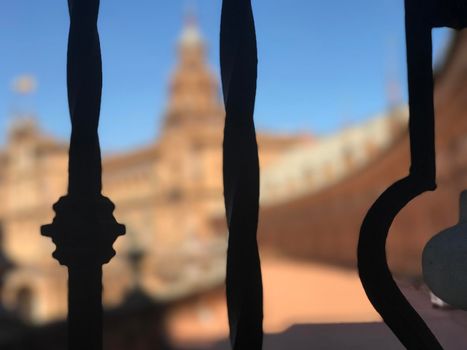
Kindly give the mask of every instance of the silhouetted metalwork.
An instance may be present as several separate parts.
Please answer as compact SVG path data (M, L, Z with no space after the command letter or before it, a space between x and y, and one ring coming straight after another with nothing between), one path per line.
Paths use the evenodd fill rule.
M69 173L68 194L60 199L54 206L56 214L52 224L43 226L41 230L43 235L51 237L57 248L53 255L61 264L67 266L69 274L68 287L68 350L88 349L93 350L102 350L102 265L110 261L115 253L112 246L117 237L125 233L125 227L117 223L113 216L114 205L109 199L101 195L101 159L98 134L102 81L102 71L99 38L97 27L99 0L69 0L70 28L69 32L67 72L68 98L72 127L69 155Z
M385 248L389 229L395 217L404 206L423 192L436 190L436 173L435 158L433 85L431 28L445 26L457 29L465 28L467 21L467 5L464 1L450 0L405 0L406 22L406 38L408 71L410 115L409 127L410 133L411 163L409 175L390 186L377 200L369 210L362 224L358 248L358 266L361 280L370 301L405 347L409 349L442 349L441 345L422 319L405 298L393 279L387 263Z
M257 67L257 52L254 20L250 0L224 0L222 10L220 49L222 83L226 113L223 150L224 197L229 234L227 258L227 301L230 331L230 340L233 349L261 349L263 336L262 327L263 314L261 269L256 235L257 231L259 204L259 168L257 144L253 117L256 91Z

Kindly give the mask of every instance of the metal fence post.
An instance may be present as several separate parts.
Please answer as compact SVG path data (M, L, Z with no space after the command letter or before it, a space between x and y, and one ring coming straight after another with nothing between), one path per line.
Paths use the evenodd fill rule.
M259 204L259 165L257 144L253 117L256 91L257 67L257 55L256 38L253 14L250 0L223 0L220 41L220 52L222 83L226 113L223 149L223 163L224 195L229 237L226 285L231 344L233 349L262 349L262 321L263 317L261 269L256 236L257 231Z
M98 132L102 82L102 73L99 37L97 27L99 0L68 0L70 23L68 47L67 71L68 100L72 126L69 155L69 173L68 194L60 199L54 206L56 214L52 224L42 226L41 231L44 236L51 237L57 248L53 255L61 264L68 267L68 350L102 350L102 265L110 261L115 253L112 246L117 237L125 233L125 227L117 223L113 215L114 206L109 199L101 195L101 159Z

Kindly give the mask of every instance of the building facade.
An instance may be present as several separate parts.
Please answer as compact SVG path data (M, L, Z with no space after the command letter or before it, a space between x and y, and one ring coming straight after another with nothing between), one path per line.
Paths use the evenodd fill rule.
M117 306L136 283L158 301L177 300L222 284L225 272L226 233L222 190L222 146L224 115L218 80L206 61L206 47L195 22L187 22L178 43L178 62L171 78L168 99L159 138L147 146L103 158L103 193L116 203L115 218L127 226L127 234L116 241L117 256L104 268L104 303L108 306ZM65 193L67 184L68 147L66 143L43 133L34 118L19 118L11 125L6 143L0 153L0 230L2 249L15 266L6 276L0 292L3 303L31 322L42 322L63 318L66 314L67 270L50 257L55 248L50 239L40 236L39 227L53 218L52 204ZM329 136L317 138L306 135L257 134L261 172L261 203L263 207L278 206L305 195L310 195L341 181L378 157L404 132L407 114L403 108ZM136 252L143 257L137 274L132 268L129 257Z
M211 225L212 217L222 216L224 212L222 189L222 145L224 114L218 80L206 62L205 44L194 21L186 24L178 44L178 62L171 79L168 100L160 137L146 147L103 158L103 193L116 203L116 218L127 226L127 235L119 239L115 245L117 255L104 269L104 301L106 305L118 304L134 283L139 283L147 293L160 300L170 300L221 283L224 275L226 241L225 232L215 232ZM39 235L40 225L50 222L53 216L52 205L66 191L67 177L68 148L66 143L46 135L41 131L34 118L19 118L12 123L5 146L0 153L0 225L3 251L16 266L6 277L1 295L2 301L27 319L39 322L65 317L67 270L50 257L55 247L49 239ZM261 166L265 167L287 149L310 141L305 137L259 134L258 139L261 156ZM126 258L136 250L143 254L142 268L137 281Z

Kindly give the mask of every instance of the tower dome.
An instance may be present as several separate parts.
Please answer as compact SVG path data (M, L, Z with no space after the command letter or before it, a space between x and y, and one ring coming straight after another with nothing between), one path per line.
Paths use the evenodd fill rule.
M183 125L193 125L208 121L219 120L223 110L219 97L219 85L216 77L206 62L205 44L194 15L191 14L186 17L185 24L178 42L178 63L171 77L168 105L165 118L164 128L179 127Z
M185 21L185 26L182 32L180 37L179 42L180 47L204 46L204 42L198 26L196 18L193 14L188 14Z

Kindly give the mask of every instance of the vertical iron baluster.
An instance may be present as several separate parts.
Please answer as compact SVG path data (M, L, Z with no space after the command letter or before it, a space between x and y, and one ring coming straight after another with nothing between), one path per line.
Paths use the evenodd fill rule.
M437 350L443 348L432 332L406 299L394 281L387 263L385 247L390 226L400 210L413 199L426 191L436 190L435 140L434 123L432 54L432 42L431 31L433 27L448 26L458 29L466 24L467 16L466 6L458 0L405 0L405 13L410 117L409 121L411 162L409 175L390 186L377 200L369 210L362 224L358 246L358 265L360 277L368 298L403 345L409 349Z
M42 235L51 237L57 248L53 255L61 264L68 267L68 350L81 350L85 349L98 350L102 349L102 265L110 261L115 253L112 246L118 235L123 235L126 227L117 223L113 216L114 205L109 199L101 195L101 159L98 134L102 81L102 73L99 37L97 27L99 0L68 0L70 23L68 46L67 79L69 108L72 126L69 155L69 173L68 194L60 199L54 206L56 214L52 224L44 225L41 229Z
M223 0L220 41L220 52L222 83L226 113L223 149L224 196L229 236L226 285L231 344L233 349L262 349L262 321L263 317L262 300L262 283L260 261L256 236L259 206L259 165L257 144L253 117L256 91L257 67L257 55L256 38L253 14L250 0Z

